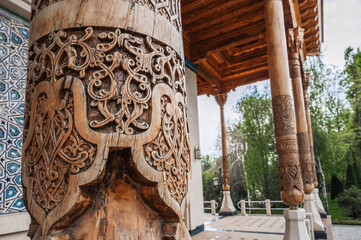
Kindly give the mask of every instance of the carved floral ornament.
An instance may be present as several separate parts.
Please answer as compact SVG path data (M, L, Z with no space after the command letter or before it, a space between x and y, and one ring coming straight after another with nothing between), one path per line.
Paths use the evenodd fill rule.
M89 203L83 200L81 186L92 184L100 179L107 160L108 153L111 149L131 148L133 162L140 172L151 182L155 181L166 189L170 198L164 197L164 202L176 211L182 203L188 189L188 174L190 170L190 155L187 120L184 63L178 54L171 48L147 36L126 32L120 29L96 30L89 27L85 29L53 32L30 47L29 56L27 90L24 131L23 164L23 182L27 195L27 208L42 227L43 235L60 219L75 208L85 208Z

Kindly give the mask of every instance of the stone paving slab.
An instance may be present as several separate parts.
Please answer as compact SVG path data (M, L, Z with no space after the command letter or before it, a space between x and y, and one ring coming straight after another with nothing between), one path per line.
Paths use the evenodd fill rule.
M333 235L333 239L336 240L361 240L361 226L353 225L338 225L334 224L332 225Z

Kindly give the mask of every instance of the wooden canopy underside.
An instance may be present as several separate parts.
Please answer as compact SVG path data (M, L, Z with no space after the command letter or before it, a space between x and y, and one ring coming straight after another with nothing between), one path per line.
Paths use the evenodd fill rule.
M220 92L227 92L239 86L268 79L268 66L264 11L264 0L181 0L185 56L198 66L197 78L198 95L207 94L214 95ZM320 17L321 10L320 0L283 0L285 23L286 29L290 28L301 27L305 29L303 58L308 55L316 55L320 53L321 32Z

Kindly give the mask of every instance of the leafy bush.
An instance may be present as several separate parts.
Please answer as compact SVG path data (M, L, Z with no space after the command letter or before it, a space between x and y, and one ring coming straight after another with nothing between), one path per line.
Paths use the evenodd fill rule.
M348 190L346 190L336 198L337 203L341 206L345 207L347 210L347 214L354 219L361 217L361 190L359 189L355 186L351 186Z

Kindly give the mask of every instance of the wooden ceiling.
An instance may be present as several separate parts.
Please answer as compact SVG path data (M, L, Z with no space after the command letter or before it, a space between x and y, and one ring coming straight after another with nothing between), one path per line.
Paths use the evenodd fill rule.
M268 79L268 68L267 49L265 31L264 6L264 0L181 0L185 56L197 65L197 77L198 95L207 94L215 95L220 92L227 92L239 86ZM286 29L300 26L305 29L305 40L304 55L317 55L320 51L320 29L319 22L320 6L319 0L283 0Z

